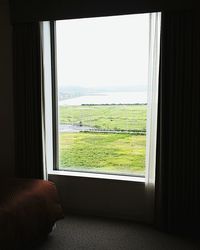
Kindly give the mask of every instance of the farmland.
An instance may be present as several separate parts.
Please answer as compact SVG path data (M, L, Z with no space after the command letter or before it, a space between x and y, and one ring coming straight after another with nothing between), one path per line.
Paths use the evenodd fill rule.
M79 106L59 106L59 124L68 126L67 125L90 128L89 129L81 132L59 132L59 165L60 169L71 170L109 173L137 175L143 175L145 167L146 134L146 133L146 105L83 105Z
M146 105L83 105L81 106L61 106L59 110L60 114L60 118L59 123L62 124L69 124L87 126L100 129L101 130L106 130L104 129L115 131L135 131L146 132Z

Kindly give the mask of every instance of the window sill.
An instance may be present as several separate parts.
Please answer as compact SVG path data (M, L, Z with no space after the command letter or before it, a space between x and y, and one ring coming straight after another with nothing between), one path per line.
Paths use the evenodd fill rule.
M117 180L122 181L137 182L144 183L145 181L145 177L131 176L117 175L111 174L93 173L80 172L72 171L66 171L50 170L52 171L48 171L48 175L68 176L77 177L91 178L102 179Z

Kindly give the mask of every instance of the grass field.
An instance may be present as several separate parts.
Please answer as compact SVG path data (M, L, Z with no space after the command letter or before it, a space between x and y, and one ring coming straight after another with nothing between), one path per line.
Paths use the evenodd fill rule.
M60 124L89 126L100 130L112 130L113 133L80 132L79 133L61 132L59 136L59 169L84 171L108 173L126 174L135 175L144 175L145 167L146 133L146 105L105 105L93 106L87 105L85 106L63 106L59 108L60 116ZM128 131L143 132L143 134L132 134ZM115 133L117 131L121 131L123 133Z
M145 156L145 142L146 136L142 135L119 134L89 133L60 133L60 168L63 169L84 170L98 172L118 173L135 174L144 174Z
M61 106L59 109L60 118L59 123L62 124L68 124L79 125L80 123L84 126L95 127L93 128L112 130L116 131L119 130L131 131L135 131L146 132L146 105L93 105L95 106L89 105L84 105L82 106Z

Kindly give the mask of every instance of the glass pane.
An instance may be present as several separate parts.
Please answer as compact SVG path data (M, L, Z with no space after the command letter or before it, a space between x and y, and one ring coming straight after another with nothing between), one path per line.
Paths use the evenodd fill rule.
M136 175L145 175L146 129L147 97L148 67L149 25L149 14L141 14L139 15L130 15L57 21L56 27L58 93L59 135L59 169L63 170L84 171L113 174Z

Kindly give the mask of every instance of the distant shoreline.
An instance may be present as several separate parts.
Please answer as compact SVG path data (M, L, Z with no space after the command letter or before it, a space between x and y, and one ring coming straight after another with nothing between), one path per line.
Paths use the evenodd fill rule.
M122 104L124 103L114 104L115 103L111 104L82 104L79 106L113 106L118 105L122 106L133 105L147 105L147 103L134 103L128 104L130 103L124 104L126 103Z
M147 103L147 92L115 92L111 93L104 93L104 95L88 95L72 98L59 101L59 106L63 106L67 105L71 106L75 106L88 105L86 106L93 105L140 105L146 105Z

